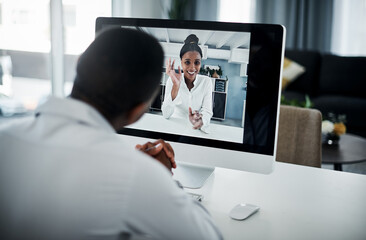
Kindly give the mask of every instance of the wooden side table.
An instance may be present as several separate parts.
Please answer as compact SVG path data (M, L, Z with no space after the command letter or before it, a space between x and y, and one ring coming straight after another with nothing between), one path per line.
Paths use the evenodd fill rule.
M334 164L334 170L342 171L342 165L345 164L359 163L360 162L366 161L366 139L362 137L351 134L346 134L341 136L338 145L330 145L322 144L322 163L327 164Z

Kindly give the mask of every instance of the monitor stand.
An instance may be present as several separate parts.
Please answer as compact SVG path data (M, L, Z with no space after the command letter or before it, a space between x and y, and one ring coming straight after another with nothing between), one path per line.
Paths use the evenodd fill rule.
M201 188L209 177L214 172L215 168L213 167L204 166L200 165L196 165L189 163L185 163L179 162L181 163L177 163L177 168L172 170L174 174L173 177L174 179L179 181L183 187L187 188L196 189Z

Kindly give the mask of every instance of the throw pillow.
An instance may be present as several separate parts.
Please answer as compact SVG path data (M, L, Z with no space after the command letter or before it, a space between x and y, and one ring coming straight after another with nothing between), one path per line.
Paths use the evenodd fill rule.
M287 86L288 84L292 82L302 74L305 72L305 67L285 57L284 59L284 63L282 77L282 90L284 90Z

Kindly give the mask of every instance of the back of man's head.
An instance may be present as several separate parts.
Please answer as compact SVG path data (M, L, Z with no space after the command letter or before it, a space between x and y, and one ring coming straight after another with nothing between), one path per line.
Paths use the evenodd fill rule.
M153 97L158 88L162 72L163 60L164 55L162 48L155 38L145 33L136 30L119 28L114 28L101 32L81 56L80 56L77 67L77 73L73 89L71 95L74 98L84 100L98 109L106 118L111 119L117 116L125 114L139 104L147 102Z

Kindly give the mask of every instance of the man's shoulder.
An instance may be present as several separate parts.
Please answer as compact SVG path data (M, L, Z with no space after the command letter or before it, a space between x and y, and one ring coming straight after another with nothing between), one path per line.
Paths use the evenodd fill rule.
M109 159L114 160L120 162L129 162L134 165L155 168L159 164L156 160L149 156L135 149L135 144L123 135L115 134L105 134L105 136L100 139L94 139L96 140L95 144L91 144L90 146L92 150L90 154L99 154L103 155L105 159ZM144 144L141 141L140 144Z
M33 114L28 116L20 117L16 118L12 118L0 123L0 134L3 133L9 133L7 134L14 133L20 131L30 123L34 118Z

